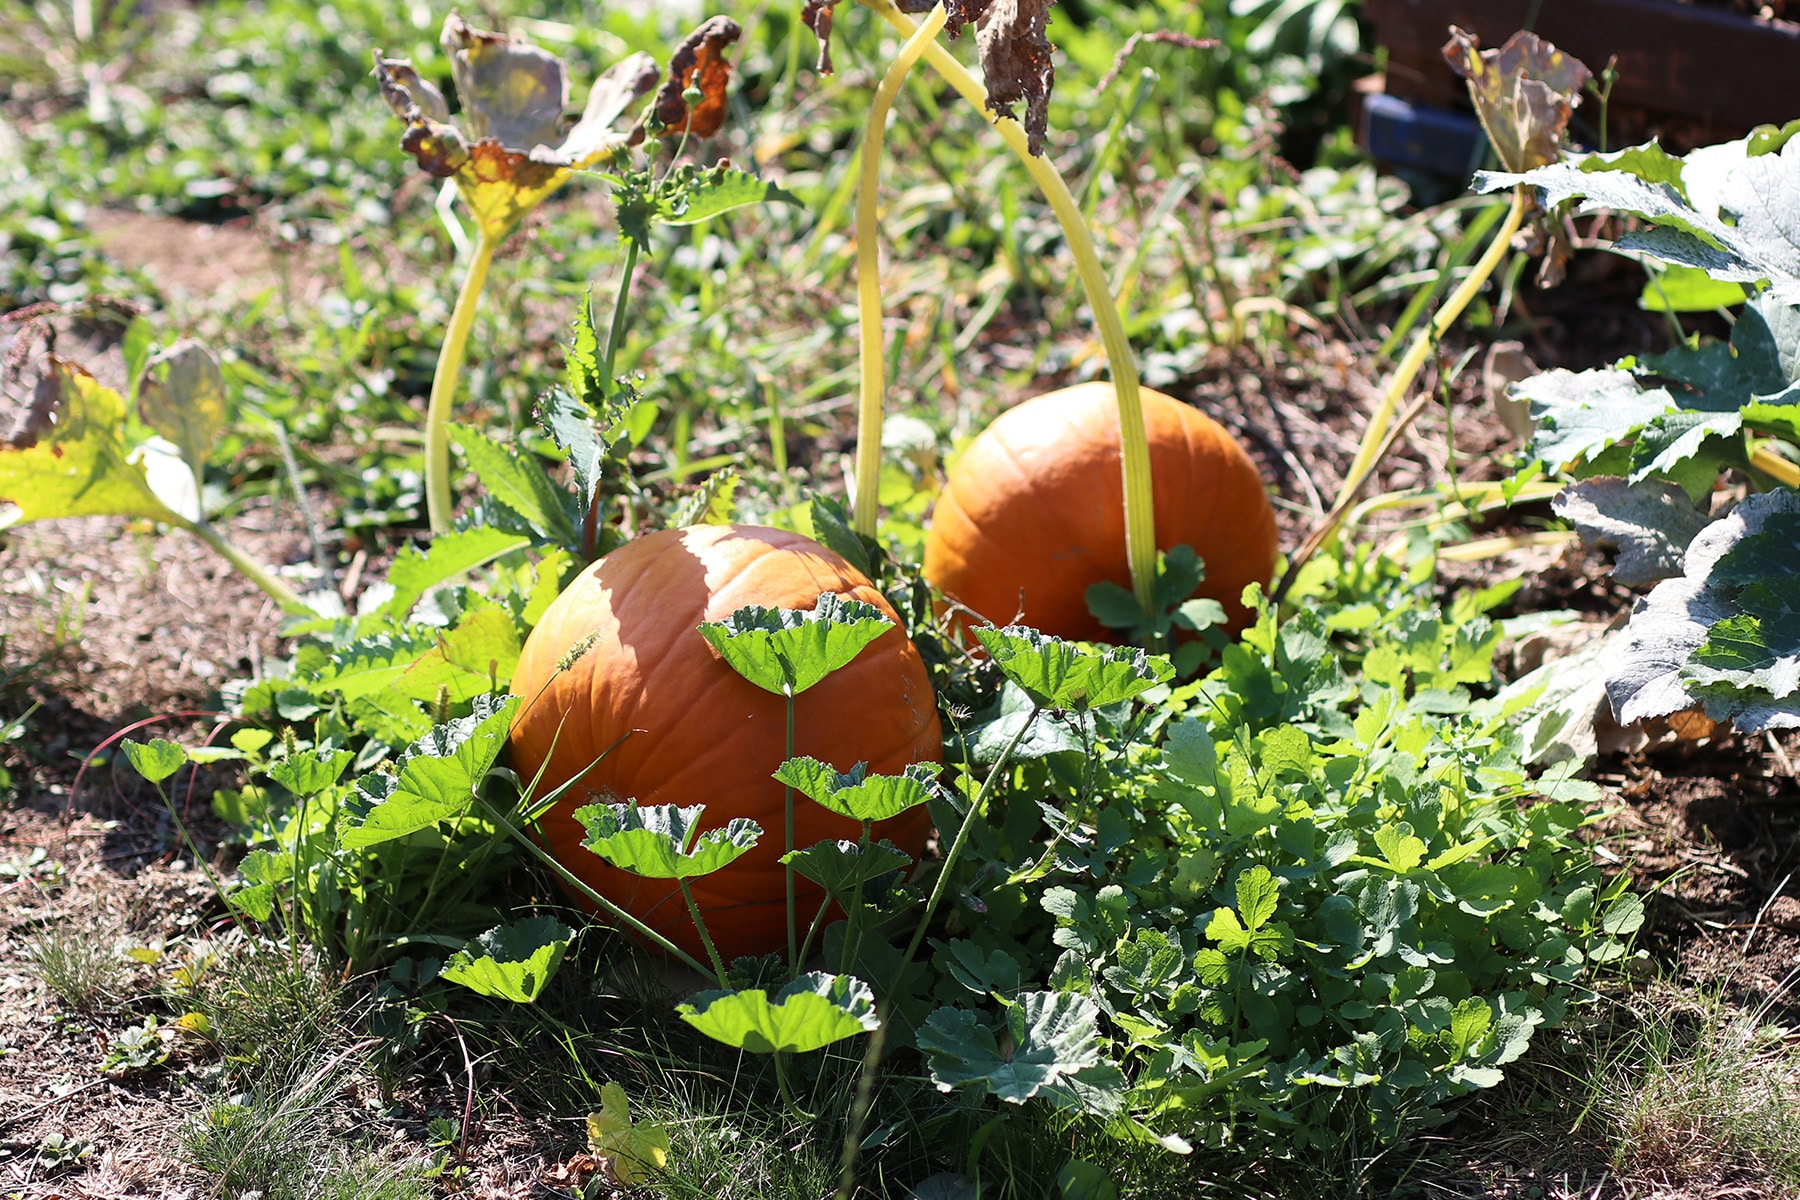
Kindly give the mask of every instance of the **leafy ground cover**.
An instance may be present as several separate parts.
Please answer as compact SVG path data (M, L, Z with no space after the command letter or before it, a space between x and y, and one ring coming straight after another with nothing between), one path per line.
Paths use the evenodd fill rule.
M187 490L6 534L4 967L5 1186L22 1194L506 1194L829 1195L851 1145L865 1195L1791 1194L1800 1178L1791 1110L1791 742L1719 732L1698 747L1604 727L1503 684L1578 644L1648 578L1582 549L1538 507L1478 529L1498 559L1467 554L1474 485L1541 483L1490 406L1506 375L1471 365L1463 347L1520 328L1540 363L1635 389L1651 371L1680 387L1563 453L1585 395L1539 381L1536 459L1705 492L1760 469L1740 430L1778 435L1783 342L1753 358L1758 328L1778 329L1787 263L1704 211L1683 166L1642 154L1584 179L1684 184L1682 261L1736 254L1700 316L1638 312L1639 266L1578 256L1565 291L1533 290L1518 257L1435 355L1436 399L1404 423L1372 489L1391 499L1448 483L1465 508L1361 509L1234 641L1185 600L1194 563L1167 555L1153 631L1198 630L1169 660L989 633L985 660L960 655L913 574L940 459L1003 399L1100 369L1059 225L980 119L917 74L905 82L881 188L890 396L880 539L862 540L833 500L856 475L855 146L870 92L897 48L864 13L839 13L829 77L789 5L741 11L728 120L688 154L751 165L800 203L762 203L679 225L706 182L577 179L526 215L497 251L456 407L461 526L428 543L426 403L461 269L366 69L377 49L451 85L433 35L442 13L268 4L93 9L82 32L35 8L19 19L59 50L9 82L8 300L76 306L6 326L21 363L54 333L65 413L152 398L107 461L160 453ZM494 769L515 701L494 697L565 576L612 537L726 515L798 526L865 566L929 661L950 731L946 772L880 781L797 759L784 782L866 821L924 800L939 832L929 873L902 881L906 855L870 836L803 849L792 867L841 901L801 953L671 965L576 911L522 828L538 803ZM1301 545L1354 471L1373 381L1503 221L1507 205L1473 198L1418 212L1352 150L1301 98L1344 68L1345 25L1291 22L1286 6L1074 6L1059 21L1049 146L1095 224L1147 382L1196 401L1243 439L1279 498L1284 548ZM639 874L700 879L775 827L693 837L691 812L601 805L581 814L591 850ZM509 27L557 49L583 82L640 48L660 56L702 13L518 8ZM819 611L718 625L719 653L771 692L806 690L742 647L849 630L876 617ZM189 524L278 569L263 591L155 522ZM1779 685L1780 660L1702 678L1679 675L1725 705ZM1776 283L1737 318L1724 360L1716 308L1762 277ZM1755 578L1733 576L1730 601L1775 627ZM1145 36L1168 31L1221 38L1222 52ZM191 333L219 354L170 350Z

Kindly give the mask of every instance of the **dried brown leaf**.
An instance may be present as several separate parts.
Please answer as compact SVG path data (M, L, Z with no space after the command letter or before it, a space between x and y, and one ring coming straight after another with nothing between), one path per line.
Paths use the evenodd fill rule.
M657 97L654 111L664 137L686 134L699 138L711 137L722 127L726 113L730 66L724 55L725 49L741 37L741 28L735 20L724 16L713 16L701 24L679 47L671 60L667 79ZM690 87L698 88L702 95L699 103L690 110L683 93Z
M1466 79L1478 115L1507 172L1521 172L1557 161L1570 115L1592 73L1582 63L1530 32L1517 32L1498 50L1481 51L1476 36L1452 25L1450 39L1442 50L1449 64Z
M816 69L820 74L832 74L834 70L830 53L830 43L834 13L838 0L807 0L802 9L801 20L813 32L819 48Z

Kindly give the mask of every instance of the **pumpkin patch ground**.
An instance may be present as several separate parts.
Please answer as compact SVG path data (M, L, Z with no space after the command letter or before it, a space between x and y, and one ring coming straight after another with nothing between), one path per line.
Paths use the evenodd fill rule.
M15 8L22 58L0 72L0 310L0 664L0 1195L26 1197L1189 1197L1684 1197L1800 1195L1797 773L1779 672L1795 655L1778 607L1795 510L1792 277L1757 216L1800 167L1790 130L1681 161L1645 149L1558 174L1603 121L1594 91L1573 106L1571 135L1492 124L1497 166L1520 173L1558 223L1533 235L1512 175L1440 205L1377 170L1352 141L1348 83L1372 55L1350 5L1185 4L949 5L494 5L477 14L259 3ZM1550 50L1520 42L1503 61L1455 50L1480 89L1531 88L1538 120L1569 78ZM1119 449L1119 401L1133 379L1147 422L1148 477ZM1676 590L1702 597L1718 628L1659 634ZM1540 286L1534 254L1562 240L1561 284ZM1705 244L1716 279L1685 263L1682 236ZM1577 214L1598 178L1615 213Z

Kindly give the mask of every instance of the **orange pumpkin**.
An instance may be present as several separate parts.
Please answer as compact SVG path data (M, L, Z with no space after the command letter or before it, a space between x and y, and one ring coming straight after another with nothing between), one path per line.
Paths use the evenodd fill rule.
M768 953L786 945L783 785L770 778L786 756L786 701L740 678L696 629L748 605L810 610L823 592L835 592L875 606L896 623L848 665L795 699L795 755L810 755L844 770L863 760L872 772L897 773L916 761L941 761L941 731L931 685L920 657L881 592L843 559L799 534L737 524L662 531L630 542L587 569L551 604L526 642L511 687L524 701L511 729L511 763L527 782L543 767L540 794L572 778L626 732L631 733L543 817L542 831L550 853L590 886L696 956L702 949L676 883L622 873L582 847L584 832L571 814L594 801L706 806L703 830L746 816L764 829L756 847L721 871L690 881L710 932L723 956ZM860 825L795 794L795 847L860 836ZM930 827L921 806L875 829L916 859ZM799 916L804 926L823 893L798 877ZM590 634L597 641L567 669L557 673L557 660Z
M1100 580L1131 588L1126 549L1118 410L1111 384L1089 383L1038 396L1004 413L971 442L957 461L936 507L926 543L924 573L945 595L999 625L1015 619L1058 637L1088 640L1117 640L1088 612L1086 589ZM1231 435L1203 413L1162 393L1141 388L1154 487L1155 537L1159 551L1187 543L1204 559L1206 577L1196 594L1222 603L1234 632L1249 619L1239 597L1249 582L1269 583L1278 551L1274 511L1254 463Z

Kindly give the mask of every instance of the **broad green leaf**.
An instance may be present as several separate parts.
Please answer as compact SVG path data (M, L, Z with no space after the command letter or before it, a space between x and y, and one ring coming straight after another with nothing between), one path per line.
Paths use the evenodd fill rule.
M1016 683L1006 680L994 704L978 713L962 730L968 758L974 766L989 767L996 765L1008 746L1012 745L1012 762L1029 761L1067 752L1084 753L1095 729L1094 714L1047 714L1040 711L1036 702ZM1015 744L1013 738L1028 726Z
M763 831L755 821L735 817L724 826L700 834L699 827L705 806L680 807L672 805L594 804L577 809L574 816L588 834L583 846L617 868L648 878L683 879L702 876L723 868L753 847Z
M793 867L797 873L819 885L835 897L843 898L853 894L859 883L864 884L910 865L912 859L885 840L874 842L865 849L857 842L841 840L822 842L806 849L789 852L780 859L782 863Z
M552 917L537 916L492 929L474 939L445 962L439 976L462 985L482 995L523 1004L534 1003L560 964L574 933Z
M1404 874L1416 868L1423 862L1427 848L1426 843L1415 835L1410 824L1401 823L1382 827L1374 833L1374 840L1384 859L1384 864L1397 873Z
M938 946L935 960L939 967L965 988L979 995L997 995L1008 997L1019 991L1023 984L1023 974L1019 959L1002 950L985 951L976 942L966 939L956 939Z
M145 424L174 446L198 480L228 422L229 410L224 379L216 359L200 341L184 340L150 358L137 388L138 414Z
M324 752L308 748L271 763L266 770L267 776L299 798L314 796L334 786L354 757L350 750Z
M777 694L798 695L851 661L892 626L892 622L874 606L829 592L821 594L814 610L771 609L753 605L735 611L724 621L703 623L698 630L736 672L760 688Z
M927 1054L932 1079L942 1092L977 1083L1006 1102L1019 1104L1100 1061L1099 1010L1090 997L1068 993L1032 991L1004 1011L1004 1021L1010 1044L1004 1052L995 1031L984 1023L979 1013L957 1008L939 1008L917 1032L918 1047Z
M568 511L566 494L553 483L535 458L494 440L481 431L453 422L450 426L451 438L462 452L482 484L495 501L524 519L539 536L576 550L579 540Z
M230 906L256 921L267 922L273 914L275 897L274 886L268 882L236 888L224 897Z
M468 814L475 794L504 747L518 701L517 697L477 696L471 714L435 727L400 756L394 776L375 772L356 781L362 809L339 829L339 842L347 849L381 844Z
M485 607L462 619L455 628L439 635L434 645L405 666L387 686L394 694L416 700L434 701L442 694L457 703L506 687L517 664L522 647L520 633L510 613L498 606Z
M1703 705L1713 720L1729 719L1743 732L1800 726L1800 626L1793 620L1794 597L1800 596L1800 566L1792 552L1800 533L1800 493L1782 489L1746 497L1730 515L1710 524L1687 549L1684 575L1660 582L1633 614L1607 680L1607 690L1619 720L1627 724Z
M1052 637L1023 626L977 629L973 631L1004 674L1045 707L1083 711L1125 701L1174 677L1174 668L1167 659L1130 647L1099 648Z
M1269 921L1276 910L1279 893L1279 884L1265 866L1257 865L1241 873L1236 882L1236 902L1247 930L1256 931Z
M380 615L401 617L430 589L516 550L530 546L530 538L490 527L478 527L445 534L434 538L428 550L422 552L410 545L403 548L390 566L387 578L394 592L377 610Z
M774 778L798 790L826 809L855 820L884 821L930 799L934 782L941 770L936 764L922 762L909 765L901 775L868 775L866 763L856 763L849 772L839 773L830 765L808 756L785 761L774 774Z
M671 1143L666 1128L658 1123L634 1122L631 1117L627 1093L618 1082L607 1082L601 1089L601 1110L587 1115L588 1152L606 1163L612 1176L623 1186L632 1187L646 1183L667 1167Z
M1594 477L1569 486L1553 499L1555 514L1572 522L1585 545L1615 547L1618 551L1611 578L1627 586L1645 586L1682 573L1682 559L1691 540L1709 523L1710 517L1694 506L1679 487L1647 480L1634 486L1617 477Z
M1673 265L1651 273L1639 297L1638 306L1646 311L1683 313L1694 312L1709 312L1722 308L1733 308L1743 303L1746 297L1744 284L1715 280L1698 268Z
M807 1053L878 1027L873 994L868 985L853 977L815 972L801 975L771 999L763 989L704 992L677 1006L678 1015L699 1031L727 1045L757 1053Z
M24 419L11 442L0 442L0 506L12 505L12 513L0 507L0 528L34 520L93 515L137 517L163 521L183 521L151 488L144 465L126 439L124 398L67 360L52 358L47 372L38 383Z
M122 743L129 761L138 774L153 784L158 784L171 776L188 762L188 754L180 745L158 738L146 743L139 743L130 739L124 739Z

